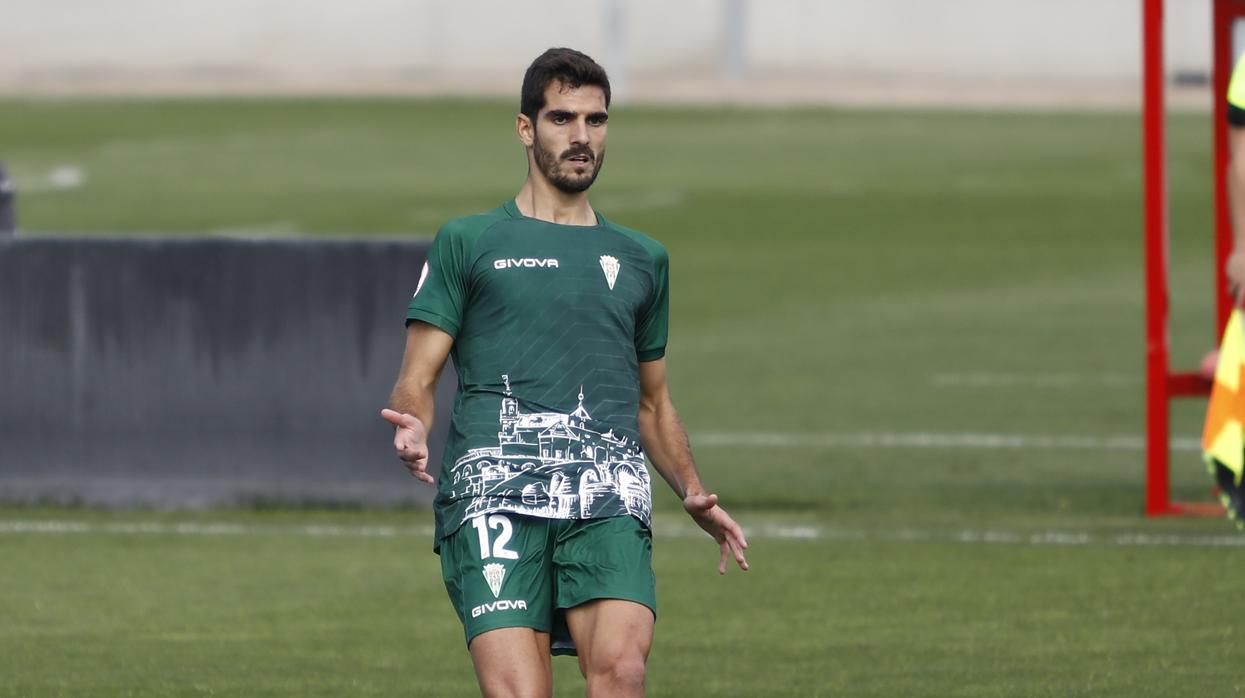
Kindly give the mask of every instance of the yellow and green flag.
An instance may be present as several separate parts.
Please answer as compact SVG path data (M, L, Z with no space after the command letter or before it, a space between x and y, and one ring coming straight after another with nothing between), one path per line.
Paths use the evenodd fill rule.
M1205 460L1220 490L1220 496L1229 515L1241 527L1245 526L1245 487L1243 483L1245 472L1245 328L1240 309L1234 309L1229 318L1222 340L1204 428L1202 443Z

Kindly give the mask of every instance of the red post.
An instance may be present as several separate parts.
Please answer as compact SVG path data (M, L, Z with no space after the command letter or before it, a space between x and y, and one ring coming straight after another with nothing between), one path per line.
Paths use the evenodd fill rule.
M1168 388L1169 344L1167 331L1168 305L1168 267L1165 126L1163 16L1163 0L1143 0L1143 102L1144 230L1146 296L1147 487L1145 511L1148 516L1170 514L1169 473L1169 397Z
M1212 49L1212 107L1211 114L1213 129L1214 170L1212 174L1215 206L1215 258L1217 263L1215 272L1216 322L1217 335L1221 336L1231 310L1231 300L1227 293L1227 285L1224 263L1231 251L1232 237L1230 213L1227 198L1226 174L1229 158L1226 122L1225 118L1227 86L1230 78L1232 55L1232 25L1233 17L1229 3L1216 0L1214 6Z
M1164 44L1163 40L1164 0L1142 0L1143 28L1143 122L1146 308L1146 379L1147 473L1145 514L1150 515L1221 515L1222 508L1214 504L1174 502L1170 499L1169 401L1174 398L1207 396L1212 383L1196 372L1171 373L1168 328L1168 212L1166 187L1165 96ZM1234 61L1233 24L1245 15L1245 0L1214 0L1213 21L1212 120L1214 137L1215 265L1216 343L1221 336L1234 302L1227 292L1225 264L1232 247L1233 234L1227 195L1227 172L1229 161L1226 93Z

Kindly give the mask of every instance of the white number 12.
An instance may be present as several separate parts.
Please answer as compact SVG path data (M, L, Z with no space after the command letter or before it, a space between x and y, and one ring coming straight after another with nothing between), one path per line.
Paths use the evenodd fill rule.
M490 557L489 535L488 528L500 529L500 533L493 542L491 551L493 557L512 560L519 559L519 553L508 549L504 546L511 540L513 532L512 524L506 516L496 514L485 516L478 516L473 519L473 524L478 534L481 559Z

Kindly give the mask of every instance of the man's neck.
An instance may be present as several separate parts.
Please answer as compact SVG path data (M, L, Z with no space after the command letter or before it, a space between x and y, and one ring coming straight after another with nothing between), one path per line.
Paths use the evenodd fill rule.
M541 178L529 176L515 199L515 203L520 213L525 216L557 224L589 226L596 225L598 221L588 199L587 192L571 193L562 192Z

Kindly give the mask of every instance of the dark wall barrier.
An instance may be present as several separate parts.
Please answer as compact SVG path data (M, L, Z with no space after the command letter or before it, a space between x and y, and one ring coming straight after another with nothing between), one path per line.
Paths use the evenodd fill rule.
M42 239L0 239L0 501L77 502L115 506L208 506L256 502L398 504L430 501L432 491L409 476L393 454L390 427L378 417L396 377L404 344L403 318L427 251L427 242L379 241L322 242L302 241ZM441 380L432 462L439 463L454 381L452 371Z

